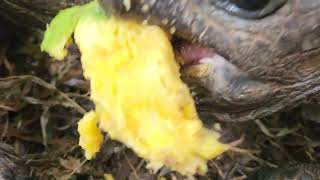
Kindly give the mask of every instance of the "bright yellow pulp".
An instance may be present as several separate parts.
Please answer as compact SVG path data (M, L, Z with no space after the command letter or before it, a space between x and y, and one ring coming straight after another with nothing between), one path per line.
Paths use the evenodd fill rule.
M226 151L229 146L218 142L219 134L203 127L195 109L194 102L187 87L180 78L179 67L175 61L171 44L167 35L162 29L156 26L143 25L130 21L113 18L104 18L97 20L88 18L77 25L75 32L75 38L82 55L82 62L85 75L91 82L91 97L97 108L88 114L79 122L80 144L85 150L87 159L91 159L99 149L102 139L99 129L101 129L109 134L111 138L120 141L130 147L140 156L149 161L149 168L158 169L164 165L183 174L205 173L207 167L206 162ZM99 123L99 128L91 125Z

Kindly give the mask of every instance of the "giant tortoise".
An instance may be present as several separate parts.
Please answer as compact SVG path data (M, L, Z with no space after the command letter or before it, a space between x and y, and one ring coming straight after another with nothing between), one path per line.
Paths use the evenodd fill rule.
M320 86L320 0L157 0L98 0L106 11L121 16L134 17L148 23L161 26L173 35L173 43L178 55L183 62L182 75L184 80L189 86L195 98L200 116L207 117L213 117L222 121L247 121L262 118L277 112L295 107L306 101L319 100Z

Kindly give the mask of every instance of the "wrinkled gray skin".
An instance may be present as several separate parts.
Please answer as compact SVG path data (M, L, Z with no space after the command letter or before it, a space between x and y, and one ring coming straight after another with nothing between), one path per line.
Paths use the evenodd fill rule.
M293 107L304 101L319 95L320 89L320 0L288 0L285 5L271 15L261 19L251 20L238 17L230 14L209 4L208 0L131 0L131 7L129 11L125 10L121 0L101 0L101 4L105 8L123 16L130 15L136 15L145 19L149 18L151 23L159 25L169 30L175 29L174 35L190 41L195 41L201 44L212 48L225 58L216 58L211 61L199 61L209 66L210 71L209 76L185 78L190 87L197 87L201 95L197 98L199 113L204 116L215 117L223 121L244 121L264 117L279 111ZM164 23L167 19L169 23Z

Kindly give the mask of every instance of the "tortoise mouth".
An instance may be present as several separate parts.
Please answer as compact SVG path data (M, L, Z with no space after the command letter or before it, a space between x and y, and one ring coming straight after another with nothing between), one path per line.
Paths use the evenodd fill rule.
M172 41L173 46L177 60L182 66L190 66L200 64L202 59L208 58L212 58L218 55L220 56L214 49L209 47L203 46L201 44L189 42L185 40L175 38Z
M213 57L216 53L213 48L203 46L197 43L195 43L189 42L185 40L173 38L172 43L175 53L177 59L180 64L184 66L199 64L200 60L207 57Z
M216 53L212 48L201 46L203 45L180 40L182 41L177 42L173 42L174 49L176 50L176 55L179 57L180 61L183 65L187 65L198 64L201 59L207 57L211 57L215 55Z

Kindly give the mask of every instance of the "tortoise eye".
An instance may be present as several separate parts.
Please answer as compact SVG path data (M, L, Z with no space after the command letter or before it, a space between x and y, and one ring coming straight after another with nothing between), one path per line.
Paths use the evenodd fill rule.
M284 5L287 0L211 0L211 3L217 7L224 10L225 11L230 14L243 18L255 19L259 19L267 16L273 13L278 9Z
M253 11L259 10L264 8L268 4L270 0L230 0L230 2L231 2L238 7L246 10Z

